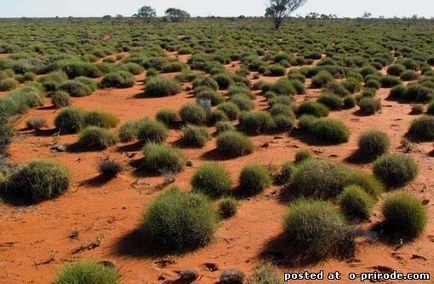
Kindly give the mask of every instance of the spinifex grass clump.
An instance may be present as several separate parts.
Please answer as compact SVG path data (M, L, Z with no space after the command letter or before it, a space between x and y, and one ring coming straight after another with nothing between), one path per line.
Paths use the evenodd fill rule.
M51 97L53 106L56 108L59 108L70 105L71 103L71 99L70 95L66 92L62 91L56 91Z
M165 142L168 136L168 131L164 124L160 122L147 119L143 119L136 122L137 139L143 142L149 142L161 144L161 143Z
M355 185L350 185L352 186L345 187L342 193L338 197L338 201L341 209L344 214L348 220L353 221L361 221L368 220L370 217L372 208L375 202L374 198L367 193L365 191L362 187Z
M56 117L54 122L57 130L61 133L67 134L68 133L76 133L80 131L85 126L85 122L86 112L81 109L69 107L62 110Z
M186 126L182 128L183 135L180 140L181 144L185 146L192 147L202 147L209 141L211 137L208 132L207 128L203 127L196 126L190 125Z
M205 124L207 120L207 113L205 109L202 106L193 104L186 104L181 108L180 112L180 116L183 122L190 124L199 125Z
M332 144L339 144L343 143L348 142L350 136L350 132L347 126L342 122L337 120L331 119L319 119L313 123L312 128L308 131L313 137L323 143Z
M112 114L104 111L91 111L85 114L85 124L91 126L96 126L104 128L113 128L117 126L120 121L119 120L119 119Z
M217 137L217 149L220 154L227 157L236 157L246 155L252 153L254 148L252 143L250 139L246 136L238 132L234 131L225 131Z
M199 167L192 179L191 183L194 190L202 193L213 198L222 196L229 193L232 187L232 182L229 174L222 165L215 163L208 163L210 164L205 164Z
M105 75L100 85L103 88L128 88L133 86L135 82L134 78L132 74L126 71L116 71Z
M53 283L56 284L97 284L121 284L120 278L116 271L113 267L106 266L102 264L92 261L81 261L67 264L62 267Z
M243 167L242 172L241 170L239 181L240 181L239 190L242 195L246 195L248 196L255 195L260 193L272 184L272 180L269 172L267 168L261 165L257 164L251 164Z
M389 154L381 157L374 163L373 171L376 176L386 185L391 188L397 188L402 187L406 185L417 177L418 171L418 167L415 161L411 157L401 154Z
M182 152L178 149L167 146L154 143L147 143L143 149L144 157L141 163L141 168L154 173L159 174L170 172L179 172L183 170L186 164L186 159Z
M434 116L423 116L413 121L411 125L408 133L413 139L418 140L429 141L433 141L434 139Z
M324 201L310 201L302 199L293 202L284 218L284 223L285 233L289 241L293 253L296 252L300 259L292 260L301 264L306 263L312 263L323 259L331 255L336 254L340 247L344 246L349 248L348 253L354 248L353 240L349 237L350 231L340 214L331 203Z
M390 145L390 140L386 134L380 131L373 130L366 132L362 133L358 140L359 152L360 157L367 160L373 160L382 155L387 153L389 149Z
M165 124L167 126L173 126L178 120L178 118L176 112L170 109L161 109L157 112L156 116L156 120L161 122Z
M25 165L21 166L13 173L8 182L6 193L7 198L10 198L13 202L24 203L38 203L42 201L52 199L57 197L64 193L68 189L70 182L70 178L68 169L60 163L49 160L35 160Z
M141 226L141 230L144 236L144 240L157 247L159 251L165 251L175 253L180 253L196 249L207 244L211 240L218 225L218 216L209 200L204 195L196 193L183 193L175 188L163 194L153 201L145 213L142 220Z
M329 115L329 109L324 105L320 103L309 101L305 101L307 102L304 102L299 106L297 110L297 114L298 116L307 115L312 115L318 117L325 117Z
M163 77L155 76L157 77L151 77L146 80L144 96L147 97L159 97L172 96L177 94L181 92L181 88L178 82L174 80L168 79L167 79Z
M427 222L427 213L421 201L414 197L404 192L398 192L389 197L388 197L382 207L382 211L384 218L384 231L387 237L388 237L392 240L402 240L406 241L411 240L419 236L425 227Z
M85 149L105 149L111 146L116 144L118 141L118 137L112 133L108 130L97 126L90 126L82 130L79 135L79 139L77 143L77 147L78 146Z
M239 205L239 203L235 198L231 197L226 197L222 199L219 204L218 207L219 214L221 218L226 219L235 216L237 212Z
M240 128L246 133L250 135L256 135L263 134L269 132L273 130L275 125L274 124L273 118L269 113L261 111L255 111L253 112L244 113L240 118Z

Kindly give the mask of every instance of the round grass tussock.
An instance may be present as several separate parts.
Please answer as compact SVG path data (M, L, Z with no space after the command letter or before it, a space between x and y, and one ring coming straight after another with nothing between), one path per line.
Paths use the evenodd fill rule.
M296 152L295 159L295 163L298 164L299 164L305 161L310 160L314 157L313 156L312 152L308 149L301 149Z
M59 132L63 134L76 133L80 131L85 125L86 112L80 109L71 107L67 107L59 112L54 121L56 128Z
M96 126L104 128L113 128L117 126L119 124L120 120L112 114L109 113L104 111L92 111L85 114L85 124L89 126Z
M156 116L156 120L163 123L167 126L173 126L178 120L178 118L176 112L170 109L161 109L157 112Z
M220 276L219 281L220 284L243 284L245 279L245 273L237 269L231 268L230 268L228 269L223 270Z
M6 192L7 196L18 202L31 203L38 203L42 201L53 199L61 195L69 188L70 182L70 177L68 169L58 162L49 160L35 160L23 166L21 166L13 173L8 182L8 188Z
M418 171L418 167L415 161L411 158L403 154L388 154L382 156L375 162L373 167L373 171L376 177L384 183L387 187L392 188L398 188L402 187L406 185L417 177Z
M254 148L252 141L246 136L236 131L225 131L218 136L216 141L217 147L217 151L222 155L228 157L237 157L246 155L252 153Z
M374 204L374 200L364 189L359 186L355 185L351 185L344 188L343 192L338 196L338 202L342 212L349 221L360 221L369 220L371 213L372 208Z
M326 117L329 115L329 111L328 107L323 104L317 102L307 101L299 105L298 109L297 110L297 114L299 117L303 115L312 115L318 117Z
M173 96L181 92L181 88L178 82L174 80L165 78L163 77L155 76L157 77L151 77L146 80L144 96L149 97L158 97Z
M427 223L427 213L421 201L405 192L397 192L387 198L382 207L382 213L384 217L384 231L391 239L408 241L415 238L421 234Z
M207 120L207 113L205 109L199 105L191 104L186 104L181 108L180 112L180 116L183 122L188 124L201 125L205 124Z
M160 144L165 142L168 137L168 131L165 125L161 122L147 119L143 119L136 123L137 139L140 141L147 143L151 142L152 143L156 143Z
M368 97L364 97L366 98L362 98L359 102L358 105L360 108L361 113L365 115L372 115L380 111L382 107L380 101L374 98Z
M216 129L218 134L220 134L227 131L236 131L235 127L229 122L227 121L220 121L216 123L215 126Z
M332 144L339 144L343 143L348 142L350 136L350 132L347 126L342 122L338 120L332 119L319 119L314 123L310 132L314 137L323 143Z
M273 118L269 113L261 111L256 111L252 112L248 112L241 115L240 120L240 128L246 133L250 135L258 135L272 131L274 127L274 123Z
M144 157L141 163L141 168L146 170L157 174L161 174L169 172L181 172L186 165L186 159L182 152L178 149L167 146L154 143L147 143L143 149Z
M240 112L240 110L237 105L231 102L221 103L217 108L217 110L221 111L226 114L227 118L232 121L238 119Z
M148 208L143 217L141 225L141 229L144 239L150 242L153 246L157 246L159 251L175 253L180 253L196 249L205 245L211 240L218 225L218 216L209 200L203 195L195 193L184 193L174 188L161 195L154 200Z
M69 106L71 103L71 99L70 95L66 92L62 91L56 91L51 97L52 103L55 108L60 108L65 106Z
M120 278L115 269L111 267L92 261L78 261L80 262L75 262L64 265L53 282L55 284L121 284Z
M270 175L269 170L265 167L261 165L257 164L251 164L243 167L243 168L240 174L239 181L239 190L242 195L251 196L261 193L263 191L272 184L272 179Z
M342 217L338 210L334 208L333 204L326 201L322 201L318 200L314 201L300 199L293 202L290 207L284 218L284 226L285 234L290 243L291 247L296 251L302 253L302 260L298 260L302 263L304 261L312 262L321 260L334 253L341 244L343 240L347 235L349 230L344 222Z
M119 136L121 142L123 143L130 142L137 138L137 122L135 121L127 121L120 127L118 136Z
M429 141L434 141L434 116L423 116L419 118L418 118L412 122L408 132L409 136L416 140Z
M319 120L318 118L312 115L301 115L298 122L298 129L302 131L310 131L313 127L315 123Z
M134 77L133 76L130 72L124 71L115 71L117 72L110 73L104 76L100 84L101 88L127 88L132 87L135 83Z
M254 109L254 103L247 95L241 94L236 94L230 97L230 102L234 104L242 111L250 111Z
M382 155L388 153L390 146L390 140L386 134L380 131L375 130L371 130L361 134L358 140L359 154L363 157L369 160L373 160Z
M84 83L80 81L76 80L72 80L64 82L60 86L59 84L58 90L66 92L72 97L81 97L88 96L92 94L93 90L90 88Z
M105 149L116 144L118 141L118 137L112 133L108 130L97 126L89 126L82 130L79 134L79 138L77 144L79 147L87 149Z
M187 125L182 128L183 135L180 140L180 141L183 146L194 147L203 147L211 138L206 127L202 127L190 125Z
M191 181L191 184L194 190L201 193L213 198L216 198L229 193L232 187L232 183L231 178L229 174L221 164L215 163L210 163L202 165L198 168L193 177Z
M317 102L324 105L330 109L331 110L336 110L341 109L344 105L342 98L334 94L330 93L323 93L318 97Z

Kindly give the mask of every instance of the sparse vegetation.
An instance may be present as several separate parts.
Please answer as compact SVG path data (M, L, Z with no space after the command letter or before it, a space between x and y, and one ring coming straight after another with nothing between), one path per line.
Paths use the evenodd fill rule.
M92 283L105 284L121 284L120 277L114 268L105 265L94 261L81 261L67 264L62 267L53 283L56 284L88 284Z

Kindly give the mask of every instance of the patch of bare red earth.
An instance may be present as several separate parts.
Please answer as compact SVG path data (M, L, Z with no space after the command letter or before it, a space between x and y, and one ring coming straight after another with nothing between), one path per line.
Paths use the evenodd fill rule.
M182 256L176 256L164 267L154 258L145 257L140 244L128 241L140 223L141 215L152 200L161 193L162 177L142 177L131 168L112 181L102 181L97 178L96 164L99 159L109 156L127 163L142 157L139 147L120 145L102 152L58 153L48 150L53 143L75 143L78 135L50 136L36 136L21 130L18 139L10 146L11 159L14 163L21 164L36 158L51 158L61 161L72 171L72 185L69 191L57 199L26 208L16 208L1 204L0 229L0 283L48 283L65 261L90 258L112 262L121 274L124 283L157 283L160 275L176 275L175 271L187 268L197 268L201 275L199 283L217 283L221 269L236 267L248 273L254 266L261 262L261 254L269 242L282 233L282 216L288 207L279 200L279 188L273 187L256 197L243 201L237 215L230 220L222 222L213 241L204 248ZM363 131L375 128L385 132L392 138L392 152L399 152L400 141L405 134L414 116L409 115L411 106L385 100L388 91L383 89L379 91L383 106L382 113L364 118L354 114L355 109L331 113L331 117L344 121L352 130L351 140L347 144L331 146L310 146L286 134L275 136L260 136L252 138L256 148L253 154L236 159L220 161L236 180L243 165L252 162L277 165L286 160L293 160L297 149L310 148L320 157L343 161L357 149L357 137ZM355 260L349 261L329 260L306 269L314 272L323 269L327 272L338 271L343 273L345 280L347 272L359 272L370 271L382 266L404 272L424 271L434 273L433 178L433 160L428 154L432 149L432 143L420 143L411 154L420 165L420 175L406 190L429 202L427 206L429 217L428 227L420 238L413 243L399 248L387 246L365 237L359 238ZM89 110L103 109L117 115L122 121L154 116L158 109L165 107L177 110L185 103L195 101L186 91L174 97L156 98L137 98L144 88L140 82L132 88L121 90L100 90L88 97L73 99L73 105ZM175 185L187 191L195 168L211 159L216 142L212 140L203 149L183 149L193 166L176 176ZM17 122L17 129L24 128L26 118L35 116L47 119L49 128L53 128L52 122L58 111L47 108L32 109ZM318 95L318 90L308 90L307 94L296 98L302 102L306 97L313 98ZM168 143L174 143L180 136L180 131L171 130ZM212 272L204 266L205 262L218 264L219 271ZM258 97L256 103L258 108L265 108L266 103L262 97ZM381 216L377 209L371 222L380 220ZM371 165L351 165L369 171ZM289 269L281 265L280 272L305 269ZM92 247L97 239L102 239L100 246ZM69 238L74 231L80 232L76 238ZM89 249L78 250L89 245ZM372 223L363 226L368 229Z

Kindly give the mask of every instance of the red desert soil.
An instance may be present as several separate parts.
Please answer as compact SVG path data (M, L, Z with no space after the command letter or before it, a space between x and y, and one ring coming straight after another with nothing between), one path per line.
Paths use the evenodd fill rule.
M48 99L44 107L32 110L15 123L20 134L10 148L12 163L21 164L40 157L58 159L71 170L73 182L69 192L57 199L34 206L17 209L0 203L0 283L49 283L65 261L90 258L112 262L119 271L125 283L163 283L157 279L162 275L176 275L177 270L196 267L201 273L200 283L217 283L221 269L236 267L247 273L261 261L260 255L269 242L282 233L282 218L287 206L278 199L279 188L273 187L256 197L243 201L236 217L222 223L213 241L205 247L187 255L167 258L174 261L163 265L154 258L145 256L137 242L132 241L142 214L148 205L161 191L162 177L142 177L131 170L124 172L116 179L106 182L97 178L96 162L107 156L126 162L141 158L140 148L129 145L119 145L103 152L58 153L48 150L53 143L74 143L77 139L76 134L54 137L47 135L38 136L23 130L27 117L43 117L49 122L48 129L53 128L53 120L58 110L51 109ZM405 189L423 200L428 200L429 225L422 236L416 241L400 248L387 246L368 238L359 238L355 260L349 261L329 260L308 269L313 272L323 269L327 272L340 271L344 275L349 272L374 271L375 267L382 266L404 272L429 272L434 276L434 199L433 158L428 155L432 150L432 143L417 144L410 155L419 163L420 176ZM320 157L343 161L357 148L356 141L361 132L374 128L386 132L391 138L393 152L399 152L400 142L414 116L409 115L411 106L385 100L389 90L381 89L378 96L382 98L383 113L367 117L356 116L355 109L331 113L332 117L342 120L352 129L351 142L336 146L310 146L286 134L275 136L261 136L253 138L256 149L252 155L236 159L221 161L236 181L241 167L246 163L255 162L277 165L286 160L293 160L297 149L310 148ZM165 107L177 110L185 103L195 101L191 94L184 92L174 97L158 98L136 98L142 89L143 76L138 76L136 86L122 90L100 90L88 97L73 99L73 105L89 110L103 109L116 115L123 121L154 116L158 109ZM187 191L194 170L208 159L206 154L216 148L214 139L201 149L183 149L194 165L176 176L174 184ZM307 94L298 97L297 101L318 96L319 91L308 89ZM205 262L218 264L219 271L211 272L204 267ZM171 130L169 143L175 142L180 137L180 132ZM97 240L102 240L100 245L93 248L77 250ZM266 107L265 99L259 96L256 101L259 108ZM350 165L368 171L371 165ZM377 210L372 222L382 218ZM79 232L76 238L70 237L73 232ZM280 267L281 272L287 271L286 267Z

